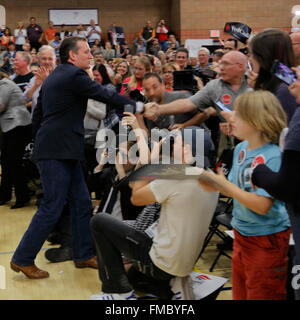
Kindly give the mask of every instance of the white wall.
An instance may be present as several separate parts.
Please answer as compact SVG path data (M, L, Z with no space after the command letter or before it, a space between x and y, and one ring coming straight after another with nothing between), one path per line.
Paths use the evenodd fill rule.
M6 11L4 7L5 6L0 5L0 25L6 26Z

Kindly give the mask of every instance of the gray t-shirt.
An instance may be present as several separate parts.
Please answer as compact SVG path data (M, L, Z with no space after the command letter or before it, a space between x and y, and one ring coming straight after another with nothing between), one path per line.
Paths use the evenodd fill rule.
M233 108L233 104L237 96L249 90L250 89L245 78L239 90L237 91L232 90L232 88L230 84L226 82L221 79L216 79L209 82L205 87L189 98L192 103L197 106L198 110L201 111L209 107L216 107L215 102L218 101L223 102L226 107L232 110Z
M154 121L146 119L145 120L147 128L150 130L156 127L156 128L163 129L168 129L170 125L172 125L176 123L183 123L189 120L198 112L197 110L193 110L193 111L180 114L172 115L162 115L160 116ZM192 95L188 92L182 91L165 91L164 94L163 98L162 103L165 104L172 102L179 99L185 99L190 97Z

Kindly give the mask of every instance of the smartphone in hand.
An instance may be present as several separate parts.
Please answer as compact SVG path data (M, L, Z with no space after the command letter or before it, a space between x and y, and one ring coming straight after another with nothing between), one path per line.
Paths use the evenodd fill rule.
M279 79L288 85L291 85L293 82L297 81L297 76L295 72L290 68L284 64L277 60L275 60L273 64L271 69L271 73L277 77Z
M220 108L220 111L231 112L232 112L232 110L225 106L225 104L220 101L216 101L215 103L219 110Z

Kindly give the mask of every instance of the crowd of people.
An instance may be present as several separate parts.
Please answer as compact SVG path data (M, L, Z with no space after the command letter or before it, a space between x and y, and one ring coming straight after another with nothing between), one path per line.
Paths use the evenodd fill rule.
M136 291L150 293L161 299L194 299L190 275L198 258L219 200L224 196L233 200L231 225L234 231L232 267L233 300L269 299L284 300L287 296L289 239L292 231L295 243L294 265L300 264L300 231L298 186L300 179L298 171L299 135L300 71L295 68L300 64L300 32L290 34L276 29L267 29L249 39L246 49L234 37L221 41L219 48L212 52L206 47L199 48L197 57L191 57L162 18L155 29L148 20L131 46L116 37L116 25L111 25L106 40L101 29L92 19L87 29L81 25L70 33L63 24L59 31L50 20L47 30L42 30L33 16L27 29L21 21L12 33L8 27L1 34L0 83L1 167L0 206L9 203L15 194L16 201L10 209L23 208L35 194L27 182L32 178L24 169L24 153L28 146L34 144L31 164L40 178L42 193L37 202L38 209L12 257L11 268L33 279L48 278L49 273L36 267L34 260L46 240L62 246L46 250L45 257L52 262L74 261L76 268L98 268L102 290L91 299L106 300L137 300ZM167 155L170 163L178 163L197 172L198 158L204 159L200 178L170 178L133 179L137 170L162 162L166 140L169 148ZM276 60L295 70L295 80L288 84L277 77L272 68ZM232 160L219 166L225 153L230 153ZM98 201L92 209L91 195ZM299 291L295 290L295 298L300 300ZM200 131L202 140L196 140Z

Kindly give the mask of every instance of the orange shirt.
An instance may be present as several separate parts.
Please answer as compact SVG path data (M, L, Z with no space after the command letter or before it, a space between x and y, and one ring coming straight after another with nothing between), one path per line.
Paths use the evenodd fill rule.
M12 36L7 36L3 35L0 39L0 43L3 45L7 46L9 42L15 42L15 38Z
M49 28L44 31L44 32L47 40L50 41L51 41L55 39L55 33L59 32L54 28L52 29L53 28Z

